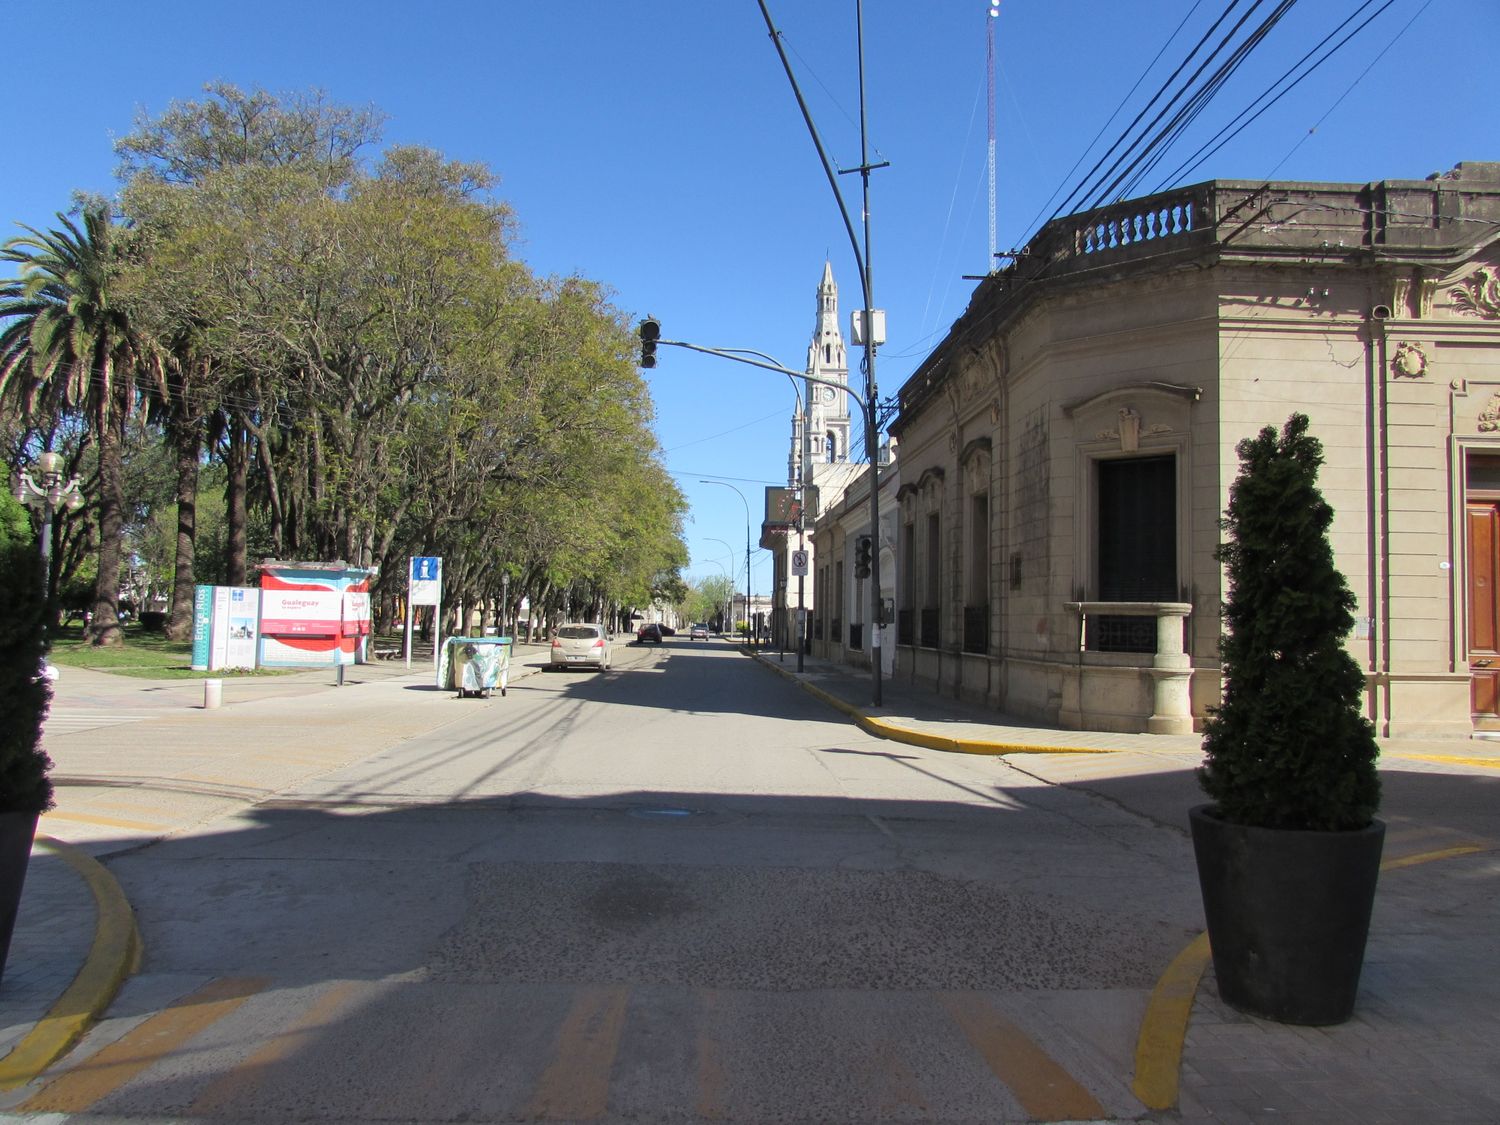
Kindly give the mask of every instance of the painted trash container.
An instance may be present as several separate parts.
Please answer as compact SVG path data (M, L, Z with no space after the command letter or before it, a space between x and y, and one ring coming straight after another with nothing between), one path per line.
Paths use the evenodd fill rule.
M506 693L511 643L511 637L448 637L438 664L438 688L456 691L459 698L474 697L487 698L492 690L498 689L503 697Z

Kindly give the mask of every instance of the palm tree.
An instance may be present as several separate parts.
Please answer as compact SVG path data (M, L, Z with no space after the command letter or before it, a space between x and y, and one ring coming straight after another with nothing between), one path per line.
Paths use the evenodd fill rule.
M81 227L59 212L62 228L44 233L23 225L28 234L8 240L0 249L0 260L19 266L18 277L0 282L0 401L12 402L28 417L39 405L87 416L98 453L99 555L90 637L96 645L121 643L118 612L123 513L122 450L126 422L135 403L138 380L145 374L149 356L125 312L112 300L113 278L122 253L118 234L106 205L94 203L84 209Z

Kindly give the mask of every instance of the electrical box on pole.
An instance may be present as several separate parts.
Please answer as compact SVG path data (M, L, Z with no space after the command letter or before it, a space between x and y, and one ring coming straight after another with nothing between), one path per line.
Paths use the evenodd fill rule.
M885 310L871 309L870 315L873 337L872 343L877 347L886 343L886 327ZM865 346L865 313L861 308L851 311L851 340L854 346Z

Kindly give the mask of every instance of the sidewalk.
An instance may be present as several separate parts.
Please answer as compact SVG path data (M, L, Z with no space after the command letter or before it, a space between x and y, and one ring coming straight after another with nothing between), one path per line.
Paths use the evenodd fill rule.
M1332 1123L1500 1122L1500 1074L1494 1044L1500 1040L1500 981L1493 970L1500 906L1494 887L1500 873L1500 747L1486 740L1381 740L1386 835L1381 878L1354 1017L1347 1024L1323 1028L1293 1027L1247 1017L1218 1001L1206 934L1188 945L1163 972L1139 1033L1133 1091L1146 1107L1165 1113L1151 1120ZM1043 780L1082 789L1187 835L1186 809L1206 801L1193 772L1202 760L1201 737L1080 733L1039 727L926 691L898 678L881 682L882 706L874 708L871 672L807 657L799 675L794 654L757 653L759 661L845 712L866 731L901 742L971 753L1003 752L1009 765Z
M82 703L107 716L111 735L82 740L67 753L67 806L44 818L38 834L70 841L35 848L0 998L0 1090L22 1085L62 1053L110 1001L136 955L129 907L96 856L119 852L223 815L308 776L460 717L448 694L407 690L433 681L431 663L394 660L348 669L341 688L330 671L225 681L218 753L203 752L202 681L155 682L65 670L58 704ZM1218 1003L1205 941L1195 942L1164 971L1140 1038L1134 1089L1160 1121L1500 1121L1500 1074L1493 1064L1493 1043L1500 1038L1500 988L1493 973L1498 831L1449 830L1428 823L1406 834L1400 809L1388 816L1387 865L1356 1018L1338 1029L1291 1028L1249 1019ZM1185 809L1202 801L1192 771L1202 758L1198 737L1100 734L1037 727L888 678L875 709L870 672L807 657L799 674L795 655L759 652L753 658L841 711L872 734L918 745L966 753L1004 753L1008 765L1048 782L1081 788L1185 834ZM1384 768L1476 789L1492 826L1500 750L1488 742L1398 742L1385 745ZM111 749L130 742L132 723L149 716L154 754L136 789ZM520 645L512 657L511 682L546 667L546 645ZM170 808L155 803L148 782L174 781ZM101 758L97 778L85 767L94 752ZM52 737L95 729L67 726Z
M57 758L56 739L86 734L87 748L70 747L66 760L53 763L59 807L41 817L0 991L0 1092L23 1085L65 1052L108 1005L133 968L139 947L129 904L98 857L126 851L215 818L276 792L298 778L367 752L370 740L408 737L460 717L451 692L406 692L404 688L436 681L430 651L410 664L392 659L346 668L341 687L332 668L270 676L223 677L216 732L233 731L231 748L216 755L203 752L205 687L203 679L148 680L64 667L44 734L44 745ZM117 747L134 744L134 724L151 718L152 755L136 775L118 762ZM510 682L543 670L551 653L546 644L517 644L512 655ZM152 792L164 778L173 783L169 805Z

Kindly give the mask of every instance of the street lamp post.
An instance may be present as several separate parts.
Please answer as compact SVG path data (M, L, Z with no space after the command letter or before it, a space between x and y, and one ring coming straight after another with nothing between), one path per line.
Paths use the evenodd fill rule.
M64 484L61 454L47 450L36 459L37 478L24 471L17 473L15 480L15 495L22 504L42 510L40 548L43 565L43 599L49 601L51 586L52 527L54 514L61 507L75 512L85 504L76 474Z
M729 582L732 591L734 583L730 572L725 568L724 564L720 563L715 559L710 559L706 561L719 568ZM719 611L719 603L715 600L715 611ZM722 542L718 540L711 540L717 542Z
M727 569L721 564L715 563L721 570L725 570L730 586L728 601L725 608L725 616L731 623L730 627L726 632L732 633L733 601L736 596L734 588L736 567L734 561L735 548L725 541L712 537L705 537L705 541L715 542L725 547L730 565Z
M730 488L740 497L745 508L746 520L746 621L751 647L755 648L755 634L752 605L753 601L751 573L751 522L748 502L743 493L735 486L722 481L702 479L698 482Z

